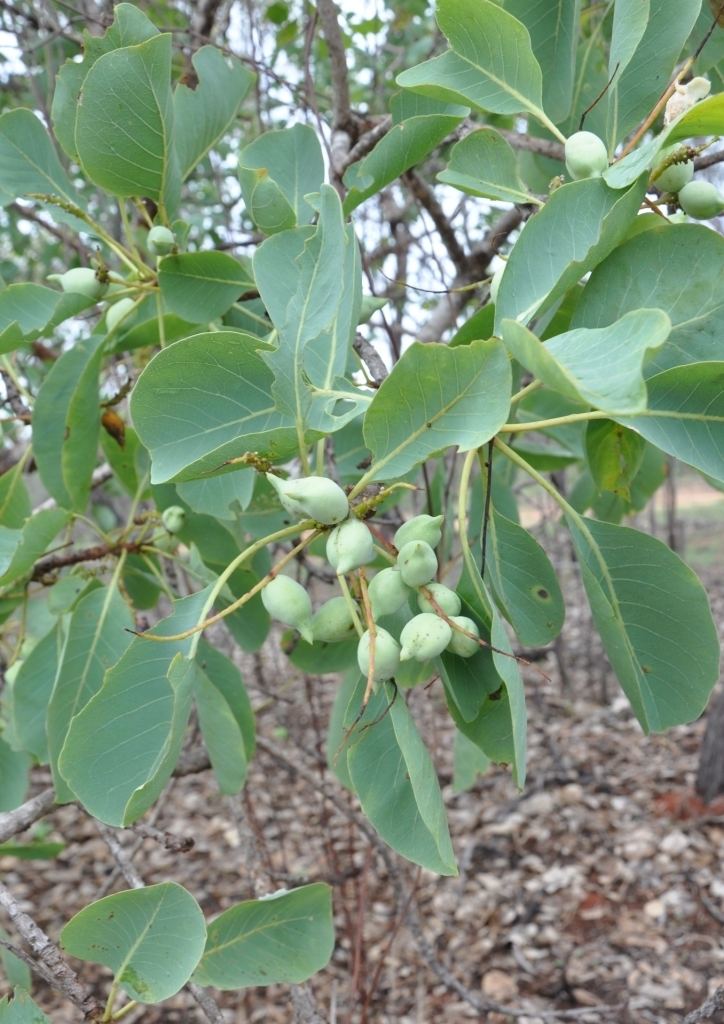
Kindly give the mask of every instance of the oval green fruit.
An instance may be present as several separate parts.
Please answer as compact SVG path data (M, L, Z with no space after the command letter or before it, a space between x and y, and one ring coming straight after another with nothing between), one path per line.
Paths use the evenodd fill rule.
M186 512L181 506L170 506L163 510L162 515L162 522L165 529L172 534L177 534L182 530L186 520Z
M724 211L724 198L712 183L704 180L694 180L685 185L678 194L678 200L681 207L687 215L696 219L707 220L717 216Z
M150 253L161 256L166 255L172 251L176 244L176 239L174 233L168 228L162 225L156 225L149 230L147 238L147 246Z
M458 656L465 658L473 657L480 649L480 644L471 637L467 636L463 633L453 629L451 639L447 647L448 651ZM475 637L479 637L479 630L477 624L469 618L464 616L451 616L451 621L455 623L470 633L474 633Z
M57 280L64 292L82 294L92 299L98 299L104 294L108 287L107 283L101 282L92 268L77 267L69 270L60 275L56 274L48 275L48 280Z
M296 628L305 640L309 643L313 643L313 635L311 626L312 612L311 600L307 591L301 584L284 575L278 575L261 590L262 601L266 609L273 618L285 624Z
M357 519L352 518L347 520L336 527L329 534L326 544L326 554L328 560L339 576L374 560L375 556L374 540L370 531L364 523Z
M316 611L311 620L311 625L314 642L335 643L348 639L355 634L355 627L348 604L344 597L338 596L327 601Z
M394 536L394 543L398 550L411 541L422 540L434 549L439 543L441 538L441 526L444 517L442 515L436 516L421 514L405 522L396 532Z
M460 598L455 591L440 583L432 582L425 586L431 593L433 598L444 613L449 616L459 615L462 606ZM417 601L420 611L436 614L435 608L424 593L419 591Z
M401 547L398 554L397 563L403 581L407 586L415 588L428 583L433 580L437 572L438 565L435 553L431 546L426 542L421 540L414 540L406 543Z
M119 300L109 307L106 312L106 328L108 332L115 330L119 325L133 310L135 306L135 301L128 296Z
M335 525L343 521L349 513L349 503L346 495L340 486L326 477L312 476L291 480L283 480L274 474L266 473L267 479L276 491L283 506L290 514L303 518L310 518L324 525Z
M577 180L601 175L608 166L608 156L605 144L598 136L591 132L585 131L579 131L570 136L565 142L565 160L568 171L572 178Z
M400 661L413 659L423 662L435 657L441 653L449 645L452 635L452 629L445 621L435 614L427 613L422 613L413 617L403 628L400 635L401 648Z
M374 619L387 615L395 614L407 601L411 592L404 582L399 569L395 567L390 567L382 570L373 577L368 586L368 592Z
M375 681L380 681L392 678L398 670L400 661L400 648L397 642L390 633L381 627L377 627L375 641L374 676ZM359 668L364 677L368 676L370 664L370 648L371 640L369 631L365 631L359 641L357 651L357 659Z
M694 172L694 164L692 160L669 164L660 174L654 176L653 184L662 192L677 193L692 179ZM674 146L668 148L661 153L659 164L664 163L680 146Z

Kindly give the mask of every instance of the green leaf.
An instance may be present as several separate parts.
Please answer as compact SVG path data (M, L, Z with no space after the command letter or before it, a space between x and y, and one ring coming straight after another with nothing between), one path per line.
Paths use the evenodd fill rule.
M307 431L334 432L350 420L370 399L344 380L361 303L361 268L358 244L352 226L344 223L340 198L331 186L322 185L317 229L302 228L273 235L257 248L253 260L255 276L260 293L278 335L277 347L263 357L274 373L273 392L278 409L294 421L300 447Z
M35 646L23 661L12 683L11 717L13 732L20 746L41 763L46 763L49 757L46 729L47 710L62 650L63 636L60 624L56 624Z
M159 282L164 302L169 311L192 323L207 323L222 315L235 303L242 293L255 286L241 263L227 253L212 251L206 251L168 256L159 263Z
M10 986L29 991L32 985L32 978L28 965L4 947L0 945L0 963L5 979ZM0 926L0 938L10 942L12 937ZM0 1021L3 1020L3 999L0 1003ZM1 851L8 844L1 844L0 849Z
M326 966L331 957L334 945L331 887L318 882L290 891L283 890L263 898L241 902L228 909L209 924L207 942L203 957L192 977L199 984L227 990L274 984L299 984Z
M276 461L284 461L294 449L296 436L291 421L276 409L271 393L273 375L258 350L262 347L258 339L240 332L225 330L197 335L180 341L158 353L142 373L132 393L131 411L135 427L152 460L152 482L157 483L172 479L190 479L221 468L227 460L241 456L248 451L256 451Z
M45 378L38 394L33 412L33 450L41 480L49 492L63 508L82 511L88 500L92 474L96 461L101 413L99 394L99 372L103 354L103 336L92 336L78 342L74 347L61 355Z
M9 285L0 291L0 354L11 351L24 341L32 340L53 330L58 324L95 304L93 300L79 294L58 292L54 289L28 282Z
M500 342L492 339L454 348L443 345L415 343L408 348L376 394L365 416L364 425L365 442L373 454L375 471L372 479L396 479L430 456L451 446L457 446L462 452L478 447L491 438L505 421L509 407L511 384L510 363Z
M611 416L618 422L636 431L660 449L720 481L724 481L724 362L708 362L676 367L656 375L648 380L648 409L636 416Z
M20 461L0 475L0 523L7 528L19 528L32 512L32 507L29 494L23 480L24 463Z
M115 665L106 673L103 686L73 719L58 762L60 773L89 813L111 825L124 826L138 819L156 799L170 777L180 752L191 703L191 679L194 665L183 658L192 641L155 642L138 636ZM153 627L154 634L171 635L183 631L196 623L208 591L204 590L176 602L173 614Z
M543 342L524 326L512 320L502 321L503 341L515 359L541 379L547 386L571 399L580 400L601 410L626 414L641 412L646 406L647 394L643 376L643 362L647 350L661 346L669 335L671 324L667 314L658 309L639 309L628 313L609 327L593 329L577 328Z
M543 204L528 192L519 175L517 158L513 149L503 137L491 127L484 127L471 133L455 144L451 151L448 167L437 175L438 180L469 194L506 202Z
M488 696L501 688L501 680L495 668L489 647L482 647L472 658L462 658L444 651L440 657L441 674L448 702L455 707L456 714L465 722L473 722L479 714ZM482 627L478 619L481 637L486 639L490 636L486 625ZM477 618L469 608L462 613Z
M555 190L541 211L528 221L511 253L500 286L496 307L496 334L503 319L515 319L526 323L536 314L551 306L555 300L563 296L581 277L604 259L623 239L637 213L645 188L644 177L625 192L610 190L601 179L595 178L571 182Z
M367 199L395 180L406 171L417 164L449 135L469 112L469 108L429 102L428 109L416 115L400 118L399 113L403 108L397 97L393 97L392 104L394 122L392 126L368 154L348 168L344 176L344 183L349 190L344 202L345 213L349 213Z
M1 735L0 737L0 812L11 811L18 807L26 797L29 782L28 775L30 764L28 756L23 752L13 750Z
M47 710L47 725L48 747L57 803L73 801L74 795L63 780L58 769L58 760L72 720L101 688L106 671L116 663L131 643L134 623L130 610L115 586L107 586L92 591L79 601L71 616L61 658Z
M46 550L52 541L69 520L69 513L63 509L54 508L40 510L24 522L19 542L16 546L9 565L0 577L0 587L5 587L29 573L35 563Z
M237 723L243 740L247 761L251 759L256 749L255 728L255 715L239 670L233 662L220 651L202 639L200 643L197 658L213 685L222 695Z
M236 522L241 511L247 508L251 501L257 471L251 469L240 469L220 476L178 483L176 489L178 494L194 511L228 521Z
M290 212L292 218L286 226L293 227L297 224L308 224L315 214L315 209L303 198L309 194L319 192L324 180L324 163L320 143L314 130L308 125L298 124L288 128L266 132L242 149L239 155L239 176L245 203L252 215L255 210L254 191L260 182L270 182L275 186L284 205Z
M525 25L530 33L533 52L542 70L543 94L543 107L555 123L560 124L570 114L574 82L576 47L579 28L580 0L505 0L505 8Z
M0 843L0 856L10 856L22 860L53 860L66 848L66 844L62 842L45 842L36 840L22 844L14 843Z
M668 84L674 67L696 21L702 0L644 0L636 5L619 0L615 3L609 61L609 76L616 74L606 95L607 111L607 137L610 152L649 113Z
M227 696L232 697L228 687L226 693L218 686L213 663L209 657L208 648L202 654L193 677L193 692L202 736L221 792L227 794L236 794L242 789L246 778L249 755L240 723ZM236 688L244 693L241 677L233 663L219 654L228 663L222 670L228 679L229 672L236 674ZM246 709L250 715L250 706L246 697ZM250 724L253 736L253 715ZM237 710L240 705L236 699Z
M718 677L719 644L705 591L692 571L662 542L636 530L572 516L567 518L595 622L608 657L645 733L658 731L694 720L701 712Z
M65 202L78 206L80 202L79 196L59 161L48 134L42 123L30 110L19 108L0 115L0 202L6 203L20 197L34 194L53 195Z
M437 8L437 22L451 45L450 50L402 73L396 80L399 85L448 102L468 104L481 111L503 114L528 113L544 123L549 123L542 109L542 77L540 67L534 56L528 31L518 20L490 0L439 0Z
M0 1024L51 1024L48 1018L31 998L29 994L20 988L15 988L14 997L11 1002L8 996L0 1001Z
M504 615L510 622L521 643L527 646L535 646L547 644L558 635L563 624L565 607L557 576L543 549L529 532L493 508L489 519L486 567L490 573L491 583Z
M155 36L142 43L114 50L99 57L88 72L83 83L77 114L75 141L81 166L93 183L115 195L148 197L162 205L173 207L179 187L178 165L172 144L173 102L170 82L172 50L170 33Z
M114 972L114 983L123 988L130 998L142 1003L157 1003L174 996L189 979L203 952L206 936L204 917L197 902L187 890L172 881L115 893L85 907L66 924L60 935L60 948L72 956L109 967Z
M114 22L103 35L97 36L84 29L83 34L83 59L79 62L70 58L63 64L56 78L51 113L55 136L69 157L78 163L75 139L76 117L82 85L90 68L103 54L119 48L141 43L158 34L158 30L139 8L129 3L119 3L113 7Z
M347 757L350 776L365 815L387 844L412 862L443 875L457 875L457 870L438 781L433 764L402 697L389 684L380 688L372 698L350 741Z
M633 431L608 420L598 420L587 423L585 444L587 460L591 475L599 490L608 491L628 500L630 496L630 485L639 469L647 446L643 438Z
M197 82L193 88L180 81L174 93L174 140L182 181L224 135L236 118L240 107L256 76L236 58L222 53L214 46L203 46L193 54L191 59Z
M454 793L458 794L472 788L477 780L477 776L485 773L489 768L491 761L480 749L460 731L456 730L454 740L454 769L452 789Z
M645 370L647 376L682 364L724 359L724 291L721 287L721 267L724 260L724 238L704 226L692 224L661 225L636 236L619 247L592 273L574 313L572 327L604 327L631 310L645 307L661 309L670 317L672 329L666 344L648 357Z

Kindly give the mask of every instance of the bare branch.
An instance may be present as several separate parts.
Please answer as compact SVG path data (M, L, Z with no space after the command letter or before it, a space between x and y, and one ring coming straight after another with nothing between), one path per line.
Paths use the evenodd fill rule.
M388 374L384 362L372 343L359 334L357 334L354 341L353 346L358 355L367 368L372 380L378 387Z
M53 808L55 801L55 790L51 787L44 790L12 811L0 813L0 842L4 842L28 828L35 822L46 815Z
M465 275L469 269L469 261L467 256L456 236L448 218L429 185L418 175L416 171L411 169L402 175L403 180L420 206L425 209L430 216L444 245L459 275Z
M360 160L370 152L374 147L387 133L392 126L392 120L391 115L385 115L379 122L363 134L347 154L342 168L340 169L343 171L352 164Z
M351 112L347 66L344 42L338 19L338 8L333 0L317 0L317 13L328 48L330 71L332 83L332 104L333 126L331 142L331 160L336 176L341 179L348 153L354 140L354 120Z
M701 1024L701 1022L708 1021L715 1019L715 1015L724 1009L724 987L719 987L702 1005L688 1014L681 1023L684 1024Z

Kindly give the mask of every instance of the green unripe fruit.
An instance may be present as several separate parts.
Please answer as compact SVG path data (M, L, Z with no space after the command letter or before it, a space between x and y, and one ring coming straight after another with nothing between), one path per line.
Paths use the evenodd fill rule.
M678 195L679 204L686 214L696 219L706 220L718 216L724 209L724 198L713 184L707 181L699 180L694 180L685 185L680 191Z
M273 618L285 624L296 628L305 640L309 643L313 643L313 637L311 625L312 613L311 601L309 595L303 586L289 577L283 575L279 575L269 582L261 592L262 601L266 609Z
M314 642L334 643L343 641L351 637L356 632L348 604L344 597L339 596L332 598L326 602L317 610L312 619L311 624Z
M165 529L172 534L177 534L183 529L186 519L186 512L182 507L174 505L166 508L162 513L162 522Z
M160 225L156 225L149 230L147 238L147 245L148 249L151 254L161 256L166 255L172 251L176 244L176 239L174 233L167 227Z
M422 663L438 655L448 646L451 639L452 633L451 627L437 615L429 613L421 613L412 618L401 631L400 640L402 647L400 655L400 661L414 659Z
M331 531L327 539L326 550L327 559L339 576L370 562L375 559L374 540L367 526L358 519L348 519Z
M394 614L405 604L408 599L410 591L402 579L399 569L392 567L381 570L373 577L368 586L368 593L374 618Z
M441 526L444 517L440 515L435 517L425 514L421 514L409 520L398 529L394 536L394 543L398 550L411 541L423 541L433 548L439 544L441 537Z
M398 670L400 661L400 648L396 640L383 628L377 627L375 642L374 675L375 682L392 678ZM370 662L370 631L365 631L359 641L357 651L357 658L359 669L364 676L368 677Z
M605 144L596 134L586 131L575 132L565 142L565 159L567 170L573 179L582 179L601 175L608 166L608 156Z
M108 284L100 281L92 268L71 268L61 275L55 274L48 275L48 280L57 280L64 292L82 294L92 299L98 299L107 291Z
M461 601L457 593L446 586L437 582L432 582L426 585L437 604L444 613L449 616L453 616L458 615L461 610ZM434 607L427 598L424 593L420 592L417 600L418 606L422 612L436 613Z
M333 481L325 477L311 476L293 480L283 480L273 474L267 473L266 478L276 491L284 508L291 514L300 518L310 518L324 525L334 525L343 521L349 513L349 503L343 490Z
M437 559L431 546L423 540L414 540L403 545L398 554L397 563L403 582L409 586L415 588L428 583L434 578L438 567Z
M447 650L456 655L464 658L468 658L474 655L480 650L480 646L478 642L472 638L454 629L452 631L452 638L447 646ZM464 629L478 637L479 637L479 630L477 624L469 618L464 616L451 616L451 620Z
M108 308L106 314L106 328L108 332L112 331L128 316L135 306L134 300L128 297L119 300Z
M491 302L496 304L499 290L505 268L505 264L495 271L491 280L489 293Z
M664 169L660 174L654 177L654 184L661 192L677 193L692 179L694 172L694 164L691 159L683 162L671 164ZM679 147L675 146L667 149L660 155L662 164Z

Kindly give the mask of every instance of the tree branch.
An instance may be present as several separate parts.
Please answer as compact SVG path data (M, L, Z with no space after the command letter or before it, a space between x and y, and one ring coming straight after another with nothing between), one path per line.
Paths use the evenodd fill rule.
M5 842L28 828L36 821L45 816L53 807L55 803L55 795L54 790L51 786L12 811L0 813L0 842Z
M724 1011L724 987L719 987L702 1005L689 1013L682 1022L682 1024L701 1024L701 1022L713 1020L715 1015L720 1011Z
M362 335L357 334L353 343L354 350L366 366L371 379L376 386L379 386L387 376L388 372L383 360L370 341L366 340Z
M465 275L469 269L469 260L458 240L448 218L429 185L419 176L415 170L411 169L403 173L402 179L420 206L425 209L430 216L450 257L459 275Z
M338 8L333 0L317 0L317 12L329 53L329 61L332 84L332 107L333 127L331 143L331 158L335 174L341 179L347 157L353 141L354 123L351 112L348 77L348 72L344 42L338 19Z
M143 548L144 542L124 542L113 544L102 544L79 549L63 554L51 555L37 562L30 578L35 581L41 580L49 573L60 568L85 562L100 560L111 555L116 555L123 551L134 554Z

